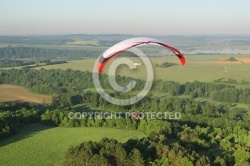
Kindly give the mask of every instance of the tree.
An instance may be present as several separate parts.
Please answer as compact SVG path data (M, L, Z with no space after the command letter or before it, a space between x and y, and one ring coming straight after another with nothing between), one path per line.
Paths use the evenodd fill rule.
M130 153L129 156L129 165L134 166L144 166L144 161L142 156L139 150L134 148Z
M107 162L109 161L103 156L96 154L90 159L88 164L91 166L93 165L94 166L111 166L111 164Z
M116 154L115 152L116 160L116 164L119 166L123 166L127 164L127 160L126 156L127 154L125 150L125 149L120 146L119 145L116 149Z

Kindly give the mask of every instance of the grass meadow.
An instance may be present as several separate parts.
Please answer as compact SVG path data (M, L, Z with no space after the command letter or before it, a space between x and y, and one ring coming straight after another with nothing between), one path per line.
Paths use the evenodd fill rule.
M232 78L241 81L242 79L250 81L249 70L250 72L250 62L249 64L250 55L187 55L186 60L187 62L185 66L178 65L167 68L155 67L155 64L161 64L164 62L174 62L179 64L178 59L174 56L169 56L157 58L150 57L154 72L154 79L156 80L160 79L166 81L174 81L182 83L195 81L195 80L207 82L211 82L218 79L222 79L226 80ZM81 60L69 61L69 63L63 64L45 66L36 68L37 69L43 68L48 69L69 69L84 71L92 71L96 60L94 59L87 59L85 60ZM122 75L145 80L147 72L146 73L146 68L144 65L138 66L134 69L130 69L125 65L120 65L117 69L116 74ZM224 61L233 56L241 58L241 61L234 62ZM105 67L104 73L108 73L109 68L113 61L122 57L116 57L108 63L107 67ZM138 58L134 57L130 58L134 62L140 63L142 61ZM246 63L242 58L246 58Z
M145 136L143 133L135 130L131 130L108 128L82 128L74 128L52 127L46 126L39 123L35 123L28 126L23 127L17 134L11 137L0 142L0 154L1 158L0 163L1 166L29 166L27 165L36 166L45 166L49 165L60 164L63 160L64 156L66 152L71 146L75 146L85 141L98 141L104 137L113 138L118 140L124 142L131 138L141 138Z

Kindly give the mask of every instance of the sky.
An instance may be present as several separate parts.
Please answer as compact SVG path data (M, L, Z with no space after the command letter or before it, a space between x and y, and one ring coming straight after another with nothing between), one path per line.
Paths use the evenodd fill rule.
M225 34L246 35L250 35L250 0L211 0L207 1L203 0L154 0L128 0L124 1L114 0L28 0L0 0L0 35L40 35L63 34L136 34L159 35L212 35Z

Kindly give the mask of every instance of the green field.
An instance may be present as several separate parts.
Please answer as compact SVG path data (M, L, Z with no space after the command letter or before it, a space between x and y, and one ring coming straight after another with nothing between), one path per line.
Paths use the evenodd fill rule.
M179 64L178 59L174 56L158 58L150 58L154 69L154 76L155 80L160 79L167 81L174 81L183 83L188 81L192 82L196 80L200 81L211 82L218 79L222 79L226 80L229 78L233 78L239 81L244 80L250 81L249 71L250 71L250 63L235 63L231 62L223 63L219 63L219 59L225 59L229 58L233 56L237 58L238 57L245 57L249 59L250 55L186 55L187 65L183 67L179 65L174 66L167 68L154 67L156 63L160 64L164 62L174 62ZM35 68L38 69L42 68L49 69L69 69L84 71L93 71L95 59L89 59L85 60L68 61L70 62L65 64L52 65L41 67ZM135 69L131 70L125 65L118 67L117 74L145 80L146 76L146 69L144 65L139 66ZM137 58L129 58L136 62L141 62L141 60ZM104 73L108 73L108 66L104 69ZM111 60L108 65L112 64L112 60ZM218 63L213 63L217 61Z
M113 138L118 140L124 142L131 138L141 138L146 135L141 132L133 130L129 130L109 128L73 128L51 127L45 126L39 123L35 123L37 124L32 124L21 129L19 133L11 137L0 142L0 154L1 158L0 163L1 166L16 166L14 165L22 166L26 166L30 165L35 166L41 165L42 166L57 164L61 162L65 154L69 147L77 145L85 141L98 141L104 137Z

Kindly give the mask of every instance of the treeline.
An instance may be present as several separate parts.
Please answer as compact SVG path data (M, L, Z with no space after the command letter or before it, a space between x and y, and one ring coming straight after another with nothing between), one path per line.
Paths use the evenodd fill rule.
M0 68L12 67L23 66L35 64L35 62L27 62L16 60L0 60Z
M114 128L133 129L137 129L138 127L138 122L131 118L125 119L127 118L120 117L122 118L108 118L110 119L101 118L86 116L87 117L71 118L68 116L71 111L59 109L54 109L56 110L48 110L41 115L41 122L46 125L54 126L69 127L107 127Z
M125 112L129 111L134 112L143 112L141 113L150 112L162 112L160 113L169 112L177 112L181 113L181 118L178 120L184 122L190 126L194 124L198 124L204 127L223 127L225 126L232 127L236 125L246 129L250 129L249 126L250 115L246 109L242 108L232 108L226 105L218 105L207 102L199 102L192 99L186 98L170 97L166 97L159 99L156 97L146 97L142 100L135 104L130 106L120 106L114 105L109 103L105 100L98 94L92 92L88 92L83 96L71 96L70 101L72 103L84 104L93 108L97 108L100 110L107 110L110 112ZM50 122L50 123L58 125L62 125L61 123L63 120L68 121L64 124L73 123L76 127L83 123L76 119L74 120L64 119L63 113L59 114L60 110L58 113L48 113L53 115L55 117L60 117L58 123ZM54 104L61 102L61 98L57 97L53 98ZM105 124L101 119L99 124ZM69 104L66 106L70 106L70 103L62 103L65 104ZM55 107L59 107L56 104Z
M91 165L120 166L118 165L129 166L160 165L194 165L191 163L196 163L196 165L204 166L202 164L209 164L209 159L194 152L186 150L178 144L174 144L171 146L164 145L164 136L160 135L162 136L157 137L157 136L148 137L139 142L140 141L134 140L130 140L123 144L114 139L110 139L104 138L100 142L96 142L88 141L90 142L85 142L75 147L70 148L67 153L65 157L64 165L68 166ZM154 140L160 138L160 140Z
M89 141L90 142L85 142L75 147L70 148L67 153L65 158L64 165L72 166L89 165L116 166L114 165L142 166L144 165L144 161L143 157L141 153L138 149L134 149L127 151L125 149L123 144L114 139L110 139L104 138L99 142L95 142Z
M45 63L45 65L49 65L62 64L67 63L67 61L53 61L53 63L50 59L49 61Z
M40 117L38 113L38 110L33 108L29 108L29 106L10 103L0 103L0 140L5 139L3 138L9 137L17 133L18 129L19 129L24 125L40 121Z
M218 83L220 83L233 84L249 85L250 83L250 82L245 80L237 81L238 80L231 78L226 79L228 80L224 80L224 78L220 78L222 79L218 79L213 82Z
M181 145L177 142L175 143L169 144L166 137L162 134L152 133L147 137L140 140L130 140L122 144L117 141L118 140L104 138L99 142L85 142L75 147L70 148L67 152L65 156L63 165L69 166L90 165L104 165L117 166L121 165L128 166L138 166L151 165L155 166L162 165L166 166L170 165L175 166L182 166L187 165L194 166L215 165L224 166L237 164L238 165L249 165L249 153L245 150L237 150L237 153L228 156L218 155L218 153L214 153L214 150L210 149L209 153L205 154L201 154L196 151ZM188 144L189 148L192 145Z
M161 64L156 63L155 66L155 67L159 67L166 68L177 65L177 63L169 62L165 62Z
M67 61L61 60L57 61L45 60L33 61L29 61L13 60L0 60L0 68L6 68L22 66L25 68L34 68L34 67L50 65L61 64L67 63ZM44 64L39 64L39 63L43 63ZM31 65L33 66L28 66Z
M85 89L90 88L94 88L92 76L92 72L85 72L70 70L72 69L62 70L58 69L48 70L43 69L39 70L31 70L26 68L21 70L4 70L0 71L0 83L20 85L30 89L35 93L48 94L57 94L59 95L67 93L68 94L82 94ZM250 88L238 88L234 86L230 85L216 83L208 83L196 81L191 83L189 82L182 84L174 82L166 82L159 80L153 82L152 90L167 93L173 96L185 95L189 95L193 98L201 97L211 99L212 101L216 101L228 103L235 103L250 104ZM107 75L100 75L100 79L102 83L103 88L108 89L112 89L109 83ZM119 84L127 84L132 78L117 76L116 79ZM141 80L136 80L137 82L134 91L138 91L144 88L145 82Z
M26 66L22 67L25 69L23 70L28 70L33 68L46 66L49 65L53 65L60 64L69 63L66 61L53 61L53 62L50 60L42 60L44 61L39 61L39 63L34 63L36 64L32 66ZM44 63L42 64L38 64L40 63Z
M93 50L83 49L74 49L76 50L70 49L51 49L47 48L29 47L6 47L4 48L0 48L0 59L22 58L36 58L47 59L51 59L59 57L78 59L80 58L87 57L91 58L96 57L101 54L102 51L101 50L91 49Z

